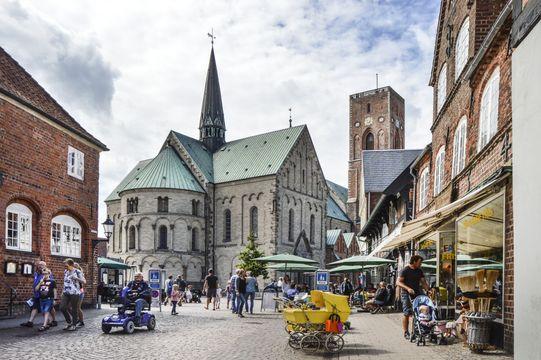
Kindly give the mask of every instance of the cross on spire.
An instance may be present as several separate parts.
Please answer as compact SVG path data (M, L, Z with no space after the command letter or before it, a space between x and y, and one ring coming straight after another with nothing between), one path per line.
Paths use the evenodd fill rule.
M287 110L289 110L289 126L291 129L292 125L292 109L291 107Z
M211 39L211 45L213 48L214 41L216 38L213 33L213 28L212 28L210 33L207 33L208 37L212 38Z

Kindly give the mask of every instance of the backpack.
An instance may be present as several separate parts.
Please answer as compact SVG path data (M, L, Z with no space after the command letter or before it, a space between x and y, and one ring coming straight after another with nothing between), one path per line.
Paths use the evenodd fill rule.
M173 286L173 281L171 280L169 280L167 284L167 292L170 293L171 293Z

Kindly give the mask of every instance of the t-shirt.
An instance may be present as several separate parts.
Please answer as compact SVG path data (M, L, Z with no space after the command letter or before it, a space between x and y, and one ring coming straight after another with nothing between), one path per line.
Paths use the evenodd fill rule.
M40 296L40 295L39 291L35 290L37 286L43 277L43 273L42 275L41 271L36 271L34 274L33 288L34 298L39 298ZM49 279L54 280L54 277L52 273L49 275Z
M54 280L50 279L43 281L39 288L39 292L41 300L42 299L54 299L54 289L56 288L56 284Z
M387 289L383 288L379 288L376 292L375 297L374 299L380 301L385 301L387 296Z
M84 277L81 271L75 269L70 271L65 269L64 276L64 288L63 293L73 295L80 295L81 291L82 280L84 280Z
M184 291L185 291L187 285L185 281L182 279L178 279L174 282L179 286L179 290L183 292Z
M400 273L400 277L404 279L403 281L405 285L414 290L416 296L420 295L420 282L423 277L424 279L424 273L420 268L416 269L411 268L410 266L406 266ZM407 290L402 289L403 294Z
M218 280L217 276L213 275L207 275L205 278L205 280L209 289L213 289L217 288L217 284Z

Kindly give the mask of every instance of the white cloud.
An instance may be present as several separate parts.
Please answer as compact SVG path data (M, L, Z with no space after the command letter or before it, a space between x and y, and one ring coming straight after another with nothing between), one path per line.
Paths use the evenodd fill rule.
M375 87L375 72L380 73L380 86L392 85L406 100L406 143L408 147L421 148L430 141L429 128L432 116L432 92L428 85L438 4L433 1L352 1L168 1L71 1L43 0L38 2L21 0L0 5L0 43L35 76L46 89L92 133L109 146L111 151L102 155L100 199L101 202L138 160L154 156L170 129L196 137L210 44L206 34L213 26L217 38L215 46L229 140L288 126L288 107L293 106L294 123L308 123L326 178L345 185L347 181L348 140L348 95ZM104 206L100 203L101 219L105 216Z

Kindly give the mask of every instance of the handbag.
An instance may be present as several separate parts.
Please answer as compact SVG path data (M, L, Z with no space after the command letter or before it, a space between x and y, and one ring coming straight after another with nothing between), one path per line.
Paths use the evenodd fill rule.
M331 314L328 320L326 320L325 325L325 331L331 333L339 333L340 331L339 329L340 319L339 315L335 314Z
M26 302L26 303L31 309L34 305L34 301L35 302L34 298L29 298Z

